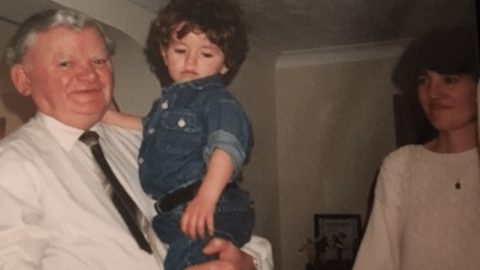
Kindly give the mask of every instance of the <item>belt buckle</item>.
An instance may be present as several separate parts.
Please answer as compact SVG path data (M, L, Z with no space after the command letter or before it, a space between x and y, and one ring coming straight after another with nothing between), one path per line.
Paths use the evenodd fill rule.
M164 212L161 207L160 202L155 202L154 207L158 214L164 213Z
M172 204L171 200L172 200L171 194L165 196L154 204L155 210L160 214L168 212L175 208L175 207L179 205L180 204L174 203Z

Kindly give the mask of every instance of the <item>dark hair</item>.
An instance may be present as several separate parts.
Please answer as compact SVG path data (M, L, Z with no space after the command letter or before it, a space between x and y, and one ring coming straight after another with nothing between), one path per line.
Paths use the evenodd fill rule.
M446 28L433 31L419 37L412 41L401 57L394 69L392 76L392 81L397 88L401 91L406 102L410 103L411 113L415 119L410 120L415 123L416 141L411 143L425 143L436 137L438 133L429 122L422 108L417 95L418 89L419 77L426 74L427 71L433 71L440 74L447 75L469 75L473 81L477 83L479 78L478 35L476 27L472 25L465 25L451 28Z
M115 52L115 44L105 33L100 23L82 13L73 10L65 9L52 9L36 13L25 20L19 27L7 46L6 53L6 61L8 66L10 67L15 64L20 63L29 47L38 33L44 32L56 27L65 27L76 30L83 29L89 27L96 29L104 41L106 52L108 56L112 56Z
M248 51L248 26L245 15L237 2L233 0L171 0L169 4L160 10L156 19L151 23L149 32L146 43L145 53L151 69L160 80L162 84L170 84L172 81L170 77L166 72L166 68L159 50L162 48L167 48L172 34L176 34L179 40L190 32L197 30L205 33L209 40L221 49L225 57L224 63L228 69L227 73L223 75L224 84L229 84L238 71L245 58ZM175 33L173 32L180 23L184 23L181 29Z
M476 27L474 26L463 26L459 27L437 30L424 35L414 40L405 51L394 69L392 77L392 81L404 94L411 95L417 95L418 78L429 70L445 75L465 74L470 76L474 81L478 81L479 77L478 41Z

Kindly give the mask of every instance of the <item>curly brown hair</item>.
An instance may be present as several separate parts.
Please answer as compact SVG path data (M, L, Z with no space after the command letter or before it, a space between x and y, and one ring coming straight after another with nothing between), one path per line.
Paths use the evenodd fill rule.
M238 71L245 58L248 51L248 35L249 27L244 13L237 2L233 0L171 0L168 5L158 11L158 16L152 21L146 43L145 54L151 69L160 80L163 86L172 83L160 52L161 48L165 49L169 46L170 38L174 33L180 39L192 31L199 31L205 33L209 40L221 49L225 57L224 63L228 69L227 73L223 75L223 80L226 84L230 83ZM179 24L183 24L181 28L175 33L173 32Z

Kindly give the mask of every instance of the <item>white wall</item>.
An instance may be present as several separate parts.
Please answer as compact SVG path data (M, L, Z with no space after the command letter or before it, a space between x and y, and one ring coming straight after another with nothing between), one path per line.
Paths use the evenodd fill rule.
M281 257L280 261L281 269L302 269L306 261L306 254L297 251L305 243L307 238L314 235L313 222L313 214L361 214L364 218L367 208L367 200L372 182L383 157L395 147L392 89L388 78L395 59L376 59L365 61L279 69L276 78L278 138L277 142L280 208Z
M0 58L0 92L1 96L0 101L0 117L4 117L7 119L6 124L6 135L14 131L28 119L33 113L32 103L17 94L10 81L9 74L7 70L3 55ZM0 19L0 50L4 52L8 39L6 38L13 34L17 27L15 24Z
M229 89L236 96L246 109L251 119L253 127L255 139L255 146L253 150L250 163L245 167L243 187L249 191L254 199L256 204L256 220L255 233L267 238L271 242L273 250L274 258L278 264L280 256L280 248L282 244L280 230L280 201L278 168L277 147L277 120L276 99L275 68L266 64L255 57L250 56L245 62ZM280 269L277 264L275 269Z
M257 233L268 238L273 246L276 269L304 269L307 255L298 251L308 237L314 235L313 214L361 214L364 223L369 193L377 170L384 156L395 148L393 101L394 87L390 82L391 70L408 42L401 41L380 44L368 44L284 54L264 53L265 48L254 42L252 53L231 88L232 92L241 100L252 118L257 142L253 154L252 162L246 168L246 186L252 193L258 204Z
M107 33L114 39L117 46L116 54L113 58L115 73L115 90L114 97L122 112L143 116L149 111L154 100L158 99L160 95L160 84L147 65L143 52L143 44L141 45L130 37L115 29L109 29Z

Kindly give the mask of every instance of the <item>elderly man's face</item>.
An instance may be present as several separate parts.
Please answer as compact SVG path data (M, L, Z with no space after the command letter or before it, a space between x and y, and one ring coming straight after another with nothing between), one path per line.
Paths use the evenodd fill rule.
M87 28L80 30L73 30L63 27L58 27L36 35L21 64L14 66L11 72L12 79L18 91L23 95L32 97L34 102L40 111L68 125L82 129L87 129L101 119L111 100L113 89L113 70L111 61L106 53L103 40L95 28Z

